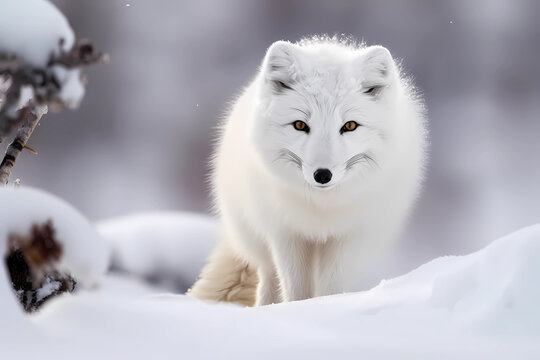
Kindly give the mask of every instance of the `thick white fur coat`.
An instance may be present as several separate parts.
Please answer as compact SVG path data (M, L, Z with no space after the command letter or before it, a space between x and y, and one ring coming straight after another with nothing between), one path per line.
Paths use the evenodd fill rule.
M379 46L365 47L345 44L330 40L306 40L297 44L281 41L275 43L269 48L258 75L238 99L223 126L213 165L212 181L215 204L220 216L222 228L221 242L191 292L195 296L206 299L223 300L223 292L236 287L252 289L252 296L238 300L231 295L226 300L258 305L297 300L353 290L356 277L365 258L374 256L397 239L420 189L425 161L426 132L424 126L423 107L408 80L404 79L388 50ZM331 180L322 180L313 175L321 168L331 174ZM241 280L236 275L243 267L253 270ZM351 132L344 129L347 122L358 124Z

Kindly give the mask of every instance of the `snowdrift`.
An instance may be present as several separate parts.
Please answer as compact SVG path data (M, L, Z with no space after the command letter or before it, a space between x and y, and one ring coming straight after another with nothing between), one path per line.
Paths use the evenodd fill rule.
M190 213L170 212L154 212L152 213L140 213L102 221L97 224L98 231L108 242L111 248L112 255L111 266L117 272L129 274L152 281L174 290L179 293L184 293L195 281L205 263L206 258L211 251L217 238L217 229L216 222L208 216Z
M103 275L103 261L108 259L108 244L121 253L115 258L121 268L142 273L154 268L154 262L144 259L145 247L150 258L163 254L163 268L180 272L182 265L174 265L174 254L185 253L189 259L177 257L189 267L201 266L204 253L213 242L216 229L211 220L184 214L141 216L100 224L101 232L110 240L106 242L78 212L53 196L31 189L0 189L0 247L5 248L6 234L16 228L20 231L31 222L53 218L61 242L74 250L65 266L77 276L83 274L98 282L98 286L82 286L75 293L62 295L51 300L38 312L30 316L24 315L9 285L4 266L0 267L0 359L28 359L37 357L55 359L175 359L179 358L242 359L309 358L369 359L540 359L540 289L540 225L531 226L496 241L481 251L465 256L449 256L436 259L403 276L382 282L371 290L257 308L245 308L229 304L206 303L184 295L167 294L134 278L110 274ZM145 229L143 239L135 237L132 250L129 239L136 226ZM198 238L194 237L200 224L201 230ZM197 243L204 251L195 251ZM182 225L171 227L178 220ZM190 268L192 274L199 270Z

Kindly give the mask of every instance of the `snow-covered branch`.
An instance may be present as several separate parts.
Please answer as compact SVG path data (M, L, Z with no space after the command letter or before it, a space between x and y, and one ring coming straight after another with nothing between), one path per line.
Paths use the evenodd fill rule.
M15 140L9 147L5 157L0 166L0 182L6 183L17 156L24 147L41 116L48 109L59 111L65 108L75 109L84 96L86 79L82 71L85 66L106 61L107 57L103 52L95 52L92 43L88 40L75 41L75 35L62 13L47 0L6 0L0 4L0 143L15 130L19 129Z
M7 90L3 94L2 107L0 111L0 142L25 120L26 107L49 106L53 110L58 111L64 108L75 108L84 94L84 87L85 82L84 75L80 72L80 68L91 64L104 62L107 56L102 53L95 53L91 42L87 40L79 40L69 52L62 51L56 56L52 56L45 66L33 66L13 54L0 53L0 75L8 85Z

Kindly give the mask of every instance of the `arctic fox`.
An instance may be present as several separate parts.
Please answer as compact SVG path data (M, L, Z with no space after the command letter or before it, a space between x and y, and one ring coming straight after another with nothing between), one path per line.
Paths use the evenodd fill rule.
M426 136L423 106L408 80L402 76L389 51L381 46L360 46L329 39L310 39L295 43L279 41L270 46L257 76L238 99L224 124L213 162L212 182L215 205L220 215L222 236L220 242L189 294L199 298L237 302L247 305L262 305L351 291L362 259L373 256L396 238L420 189L424 169Z

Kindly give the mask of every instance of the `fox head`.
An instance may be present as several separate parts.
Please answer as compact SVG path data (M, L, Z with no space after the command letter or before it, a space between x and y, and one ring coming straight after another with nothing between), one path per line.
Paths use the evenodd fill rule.
M389 51L382 46L352 47L326 42L315 42L304 44L295 44L279 40L269 48L260 71L258 94L253 127L255 134L255 144L268 168L273 175L290 183L305 187L306 183L317 191L324 191L343 184L354 183L378 171L382 167L388 154L395 125L400 80L397 68Z

